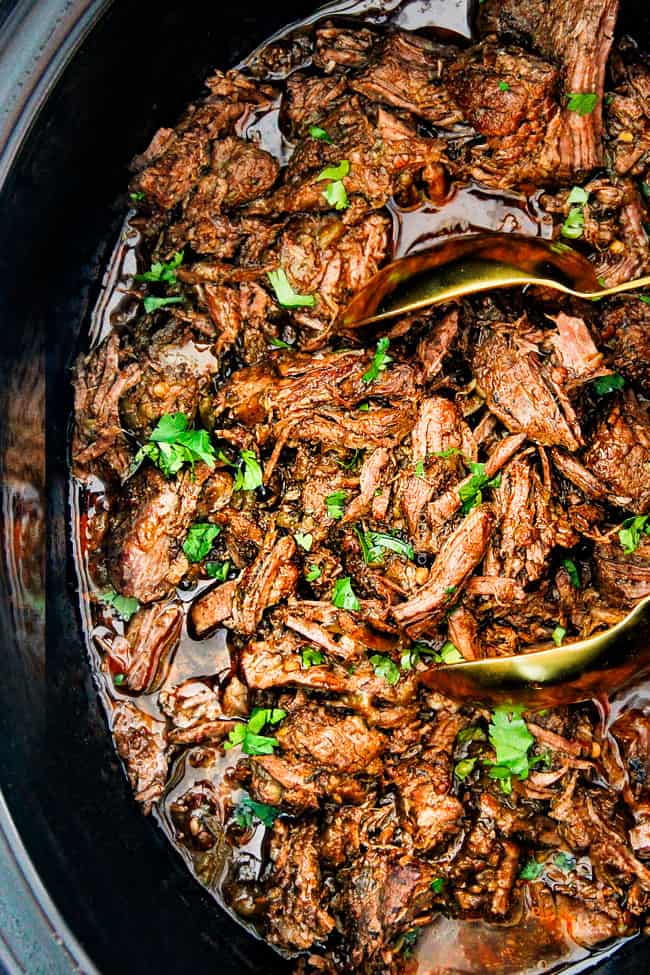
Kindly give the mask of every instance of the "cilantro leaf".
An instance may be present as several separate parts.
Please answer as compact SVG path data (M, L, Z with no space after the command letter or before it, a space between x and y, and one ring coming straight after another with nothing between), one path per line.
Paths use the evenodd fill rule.
M553 640L558 647L562 645L563 640L566 634L566 628L560 625L555 627L552 633Z
M500 91L506 92L510 90L510 87L508 83L504 81L500 81L498 87Z
M554 865L564 872L568 873L574 870L576 866L576 858L571 854L564 851L560 851L554 856L552 861Z
M137 281L166 283L172 285L177 283L176 269L180 266L184 258L184 251L177 251L169 262L156 262L151 265L149 270L141 274L136 274L134 279Z
M128 622L141 606L137 599L130 597L126 597L118 593L114 590L111 590L99 595L99 600L114 609L120 618L126 622Z
M567 98L568 98L567 107L569 111L575 112L582 116L592 113L595 108L598 101L598 97L597 93L589 92L583 93L568 93Z
M193 466L198 461L202 461L212 469L215 465L215 451L205 430L190 430L188 418L184 413L164 414L151 434L148 442L136 453L130 469L129 476L138 468L145 458L149 458L163 473L167 477L174 475L187 463Z
M474 768L477 760L476 756L471 758L467 758L460 761L454 766L454 774L459 781L463 781L470 775Z
M519 873L521 879L533 881L538 879L544 871L544 864L533 858L526 863Z
M355 530L361 546L364 562L368 565L380 563L383 559L382 550L390 550L407 559L413 560L415 556L414 548L411 544L388 533L372 531L364 531L357 525Z
M457 741L461 744L473 741L484 741L486 736L483 730L477 726L472 726L459 731L456 737Z
M569 576L570 583L574 588L579 589L581 588L581 579L577 568L574 562L570 559L566 558L562 562L563 567L565 568Z
M524 780L528 777L530 769L538 760L529 761L529 752L535 740L522 717L523 707L512 705L503 705L495 708L492 714L492 720L488 728L488 736L496 754L496 762L488 764L488 774L490 778L499 780L502 791L507 794L512 793L512 775Z
M402 652L400 660L401 669L405 671L411 671L423 657L432 655L433 651L425 644L417 643Z
M390 657L378 654L374 654L368 659L372 666L376 676L381 677L390 685L393 686L397 684L400 678L400 671L398 666Z
M643 534L650 535L650 515L641 515L639 516L631 517L623 521L622 526L618 532L619 540L625 555L631 554L638 548Z
M650 296L646 295L637 295L638 299L645 304L650 305ZM644 184L647 185L649 184Z
M460 485L458 489L459 497L462 503L462 513L467 514L482 502L482 492L484 488L488 487L492 488L499 487L501 480L500 474L490 480L486 474L485 465L482 463L468 462L468 466L472 475L468 482Z
M141 191L130 192L129 196L132 202L136 203L140 202L145 199L145 194Z
M314 307L316 300L314 295L302 295L295 292L283 268L279 268L276 270L267 272L267 276L280 305L290 308L301 307Z
M233 486L233 491L252 491L263 485L263 476L261 467L254 451L246 449L241 449L239 463L234 462L229 460L221 449L216 456L224 463L231 467L236 468L236 474Z
M143 301L144 308L146 313L151 313L161 308L169 305L182 303L185 300L181 297L165 297L163 298L147 296Z
M119 673L112 676L114 686L118 687L123 685L126 681L126 675L123 673Z
M284 341L275 337L269 338L269 343L273 348L280 349L292 349L291 345Z
M248 755L263 755L272 754L274 749L279 743L275 737L264 736L259 734L266 724L277 724L286 717L286 711L275 708L254 708L247 722L240 722L229 732L228 740L224 745L224 749L228 750L240 744L244 753Z
M450 641L446 641L440 649L433 656L434 661L438 663L447 664L459 663L464 661L464 658L456 646Z
M618 374L599 376L593 381L592 385L597 395L601 396L609 394L624 387L625 381L623 377Z
M294 538L298 546L299 546L308 552L311 550L313 543L313 535L308 532L297 531L294 535Z
M346 159L342 159L338 166L331 166L327 167L316 177L316 181L319 181L327 179L336 181L341 180L349 174L350 170L350 162Z
M422 460L418 460L415 465L414 471L416 478L423 479L425 475L424 470L424 464Z
M327 516L335 520L340 520L343 516L345 512L345 508L346 492L343 490L337 490L326 497L325 502L326 502Z
M437 894L441 893L444 887L445 882L443 878L439 877L432 879L430 887L433 892Z
M207 523L196 523L190 527L189 531L183 544L183 550L190 563L196 563L201 561L208 555L212 548L214 542L220 531L220 527L216 525Z
M324 656L322 652L312 647L307 647L302 650L301 657L302 668L305 669L320 665L324 662Z
M236 823L243 829L249 829L254 825L254 821L257 820L265 826L270 828L281 811L274 806L254 801L250 796L246 795L240 801L234 811L234 818Z
M323 191L323 195L329 204L338 211L346 209L349 205L349 199L344 185L342 181L338 180L329 184Z
M364 383L370 384L378 378L381 372L385 371L392 359L387 353L389 347L390 341L388 337L382 337L377 343L376 349L369 369L363 374L362 379Z
M315 565L311 565L309 569L305 576L305 579L310 582L316 581L322 576L322 572L320 568Z
M567 198L566 203L570 205L576 204L583 205L587 203L589 198L589 192L580 186L573 186Z
M312 138L323 141L329 144L333 144L333 140L324 129L315 125L309 126L309 134Z
M443 459L447 459L455 455L461 454L461 450L456 447L452 447L441 451L433 452L432 456Z
M355 612L360 611L361 607L358 599L352 588L350 577L345 577L334 582L332 593L332 602L335 607Z
M561 232L562 236L572 239L578 239L583 235L584 225L584 212L582 207L576 206L572 206L567 217L561 227Z
M223 562L206 562L205 569L208 577L215 579L222 582L227 581L228 575L230 568L230 561L227 560Z

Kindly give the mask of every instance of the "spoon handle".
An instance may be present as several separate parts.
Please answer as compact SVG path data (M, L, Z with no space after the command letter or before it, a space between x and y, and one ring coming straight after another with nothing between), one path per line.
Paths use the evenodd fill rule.
M646 276L632 280L627 281L610 288L588 294L584 293L582 297L593 299L597 299L616 294L645 287L650 287L650 276Z

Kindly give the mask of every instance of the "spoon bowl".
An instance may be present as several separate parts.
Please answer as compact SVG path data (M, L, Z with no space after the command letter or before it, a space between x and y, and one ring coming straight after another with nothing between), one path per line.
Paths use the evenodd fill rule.
M480 292L516 286L534 285L547 287L574 296L592 300L650 285L650 277L643 277L604 290L599 283L593 265L584 257L562 242L509 234L484 233L449 238L426 250L393 262L381 269L351 301L339 319L339 330L350 330L403 315L411 314L430 306Z
M650 670L650 595L643 599L615 626L590 638L550 649L512 656L491 658L433 667L421 673L420 678L427 686L453 699L492 704L506 700L532 707L564 705L615 693L634 683Z

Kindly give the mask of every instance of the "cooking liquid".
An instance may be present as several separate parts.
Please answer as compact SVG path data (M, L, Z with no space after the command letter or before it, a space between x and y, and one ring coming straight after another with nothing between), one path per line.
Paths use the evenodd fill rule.
M523 900L512 922L502 924L438 917L422 931L406 970L413 975L468 975L479 972L489 975L534 975L552 972L578 973L598 956L612 954L621 941L595 953L578 946L567 936L557 916L540 918ZM423 200L415 207L403 209L393 200L387 205L393 222L393 258L401 257L423 249L442 236L484 229L550 238L553 226L551 217L540 210L537 193L530 197L471 184L451 187L441 204ZM206 871L205 858L179 841L170 807L191 788L206 782L214 786L224 820L224 802L237 803L238 790L232 788L227 775L240 758L239 746L225 753L219 748L191 746L172 763L167 791L151 814L186 863L222 907L257 937L256 929L230 907L222 887L236 856L249 879L262 872L265 829L260 823L245 843L232 850L221 835L214 849L212 869ZM130 695L114 685L107 656L99 648L125 629L95 598L108 587L96 584L94 566L99 553L98 527L108 508L104 485L96 477L83 487L71 477L69 495L73 555L78 576L79 607L92 670L108 720L117 702L130 699L154 718L163 719L158 703L159 686L153 694ZM349 23L359 19L377 26L392 23L404 29L429 31L462 45L471 35L467 0L413 0L406 2L361 0L328 5L311 17L276 34L267 45L331 18ZM136 313L134 302L126 293L139 266L140 236L127 219L102 281L102 288L89 324L89 347L96 347L110 331L117 315L123 323ZM228 674L231 668L226 629L198 642L190 637L185 620L180 641L164 682L170 688L191 678ZM251 112L240 121L238 135L252 139L286 164L293 148L279 127L279 103L263 113ZM650 684L645 684L611 702L610 725L624 709L650 705ZM207 579L191 589L179 588L177 595L186 610L194 596L213 582ZM259 48L240 67L244 72L263 48ZM293 70L309 66L309 59Z

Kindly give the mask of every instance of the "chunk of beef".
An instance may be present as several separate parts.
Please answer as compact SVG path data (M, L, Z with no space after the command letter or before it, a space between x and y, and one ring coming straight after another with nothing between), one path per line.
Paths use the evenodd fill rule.
M282 751L292 753L319 766L323 766L345 774L369 773L378 766L376 760L387 747L387 740L381 732L368 728L360 716L340 716L325 709L309 707L292 711L277 730L276 735Z
M351 968L360 968L369 961L379 962L383 954L389 958L391 944L399 934L404 933L418 916L429 911L432 903L431 882L436 877L435 869L431 864L416 859L403 852L379 847L370 849L350 866L338 872L342 890L334 905L339 915L345 919L345 944Z
M210 472L206 465L200 464L195 467L195 473L185 472L168 481L154 468L147 465L142 467L127 484L121 497L108 543L108 562L112 584L118 592L146 603L165 596L180 580L188 569L188 562L182 551L182 544L193 517L203 485Z
M330 21L323 26L318 28L315 33L315 50L313 59L314 65L327 73L340 69L361 68L367 63L368 56L376 40L376 35L370 30L357 24L352 28L334 26Z
M613 367L625 377L646 387L650 387L650 306L634 298L628 298L608 307L601 320L601 339L611 354Z
M539 358L534 349L512 337L493 331L473 351L472 366L478 383L485 395L488 407L511 432L524 431L530 439L545 446L560 445L574 452L581 445L581 435L575 415L567 401L558 403L558 389L551 378L543 375Z
M139 383L142 369L134 362L120 367L120 342L118 334L113 332L99 347L77 361L74 377L75 397L74 407L75 421L72 444L72 464L74 476L83 477L92 472L109 472L122 479L126 476L131 462L131 456L120 420L119 407L121 398Z
M550 491L543 484L530 459L526 457L517 457L507 466L502 475L500 486L492 493L497 519L497 530L492 537L485 565L485 574L502 576L513 579L523 585L538 581L548 569L550 555L556 540L555 521L552 508Z
M329 802L358 804L364 802L368 793L368 785L363 783L360 778L319 767L305 761L272 755L240 760L236 771L246 784L252 796L258 801L273 805L280 805L288 811L297 814L309 810L317 810L323 801Z
M569 109L567 104L556 112L549 125L541 152L540 167L555 179L567 179L577 172L589 171L602 164L602 103L606 64L612 42L618 9L618 0L551 0L547 4L535 0L503 0L481 10L481 29L533 47L544 57L559 63L563 70L564 91L570 93L593 93L598 97L593 111L583 114Z
M115 638L110 649L110 654L120 667L126 678L126 687L137 693L154 691L161 684L165 677L180 641L183 618L181 606L177 603L156 603L138 611L131 620L127 628L125 636Z
M317 829L314 824L302 823L291 826L281 819L274 824L269 851L270 873L265 883L267 936L270 942L288 949L307 949L315 943L324 941L335 926L335 921L326 909L328 900L327 891L322 881L318 856Z
M600 544L595 547L594 559L598 588L603 597L612 605L630 607L646 596L650 594L650 538L643 537L633 554L626 555L617 539L610 544Z
M417 353L423 367L425 381L429 382L441 371L444 358L448 353L457 336L459 327L459 314L457 309L452 309L443 316L440 320L431 325L418 344Z
M600 421L583 457L585 466L605 487L608 493L628 500L627 506L636 513L642 514L650 509L650 468L648 464L648 454L650 447L650 418L645 404L639 401L632 391L628 390L614 402L607 414Z
M189 620L192 632L198 639L205 637L219 625L232 617L233 607L233 602L237 589L237 580L231 580L201 593L193 602L189 614Z
M617 174L645 177L650 167L650 66L646 58L641 58L636 48L626 52L623 41L611 61L611 70L614 77L614 90L608 93L605 106L606 152Z
M258 626L266 609L278 603L294 590L299 574L299 570L292 560L296 551L295 541L289 536L285 536L270 546L268 550L263 550L255 561L244 572L236 587L232 609L232 627L243 634L253 634Z
M320 665L305 666L302 661L302 650L309 645L304 639L288 634L280 640L269 639L252 643L246 646L240 656L240 664L242 672L248 686L255 689L266 689L274 687L296 686L338 693L351 689L346 671L342 668L335 668L325 661Z
M351 450L378 447L392 448L401 443L412 429L414 416L413 403L405 402L398 407L373 407L367 412L352 416L348 411L321 408L311 412L299 413L285 421L277 424L276 429L280 435L287 431L286 442L291 445L304 441L311 441Z
M494 514L489 506L483 505L473 509L443 545L430 572L427 582L411 599L394 607L392 611L396 620L414 634L421 631L441 617L449 602L449 590L453 592L461 587L474 568L482 561L489 542L494 523Z
M219 685L213 680L207 679L189 679L177 685L170 690L162 690L159 696L159 704L162 711L171 721L172 726L168 733L168 741L173 744L193 744L209 741L218 741L223 740L236 723L224 715L219 698Z
M124 762L126 769L136 800L142 803L145 812L149 812L153 803L162 795L166 783L168 764L165 752L165 731L164 724L155 720L130 702L121 702L115 708L112 719L112 731L118 753Z
M189 329L172 325L159 330L151 339L148 335L143 343L147 351L138 357L143 364L138 384L121 395L120 412L125 426L141 441L146 440L162 415L183 412L191 423L194 419L201 394L218 368L218 362L208 347L196 343Z
M323 113L331 111L347 93L347 82L344 76L329 78L314 76L310 77L299 72L292 75L288 80L282 105L282 109L294 132L299 137L304 137L310 128L322 117Z
M190 192L210 165L214 140L225 134L239 117L252 105L262 106L271 104L274 95L271 89L256 85L234 70L225 74L218 72L206 82L212 93L207 101L198 107L192 106L175 130L163 130L155 135L151 145L142 156L134 160L134 167L139 171L132 184L133 189L144 193L146 198L164 211L170 210Z
M554 347L561 366L566 370L571 380L589 381L602 371L603 355L598 349L586 324L583 319L560 312L554 320L557 327L557 334L551 336L551 341Z
M405 109L439 127L447 128L461 121L462 114L454 98L442 83L443 69L448 62L453 62L458 53L452 46L437 44L423 37L398 30L388 32L381 43L374 48L368 68L351 82L351 87L371 100L379 101L399 109Z
M391 455L387 448L379 447L372 451L364 458L359 475L359 495L347 506L342 522L346 523L356 521L368 514L381 521L386 506L382 501L385 492L389 496L389 489L386 483L390 475Z

